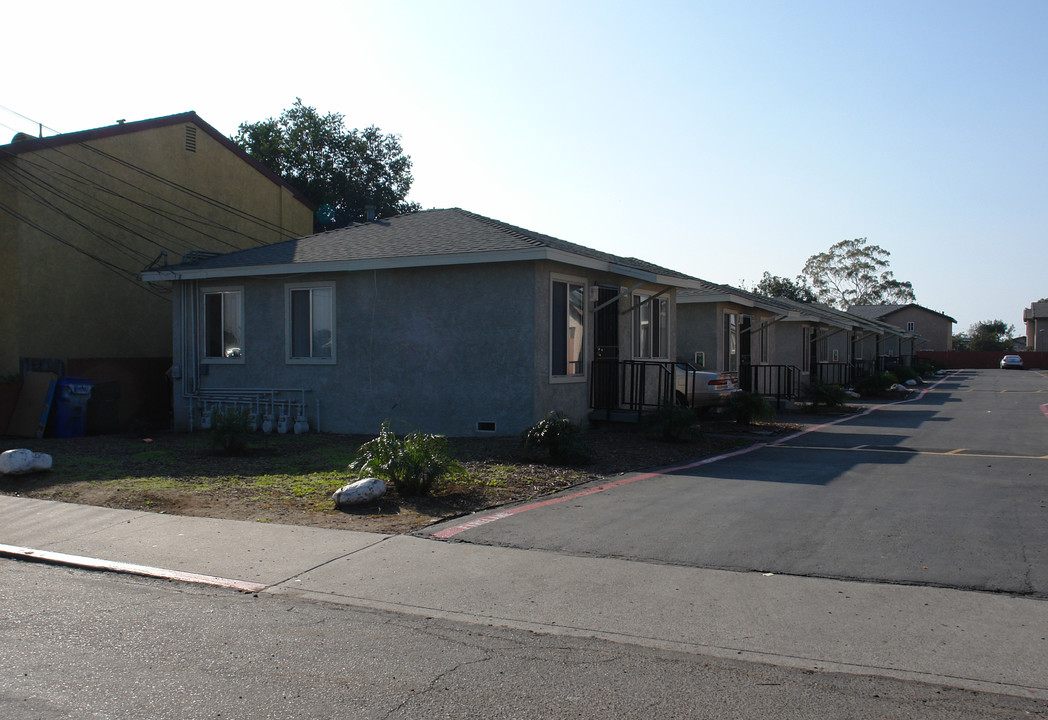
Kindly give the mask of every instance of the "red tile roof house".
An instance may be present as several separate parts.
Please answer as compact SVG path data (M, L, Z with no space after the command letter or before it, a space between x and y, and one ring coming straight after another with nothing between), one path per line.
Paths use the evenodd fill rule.
M619 257L457 209L443 209L398 216L270 245L211 257L195 258L144 273L145 281L173 283L174 357L174 425L179 431L199 427L202 413L224 404L308 419L311 428L327 432L373 434L387 418L397 433L415 429L454 436L518 434L555 409L583 422L593 408L614 409L639 402L657 405L666 375L673 370L676 289L700 286L698 279L633 258Z

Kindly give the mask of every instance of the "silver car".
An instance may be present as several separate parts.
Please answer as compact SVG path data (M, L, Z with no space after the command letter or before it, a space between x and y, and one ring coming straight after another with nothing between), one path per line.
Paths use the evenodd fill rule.
M1000 369L1016 369L1023 370L1023 363L1022 358L1018 355L1005 355L1000 362Z
M732 395L740 391L736 377L730 373L722 373L699 370L687 362L677 362L675 366L674 380L677 402L688 407L700 409L726 404Z

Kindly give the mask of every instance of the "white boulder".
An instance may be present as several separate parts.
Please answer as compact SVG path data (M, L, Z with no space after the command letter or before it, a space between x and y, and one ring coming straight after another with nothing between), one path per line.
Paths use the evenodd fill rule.
M44 453L36 453L27 449L13 449L0 453L0 474L21 474L49 470L52 466L52 456Z
M380 478L362 478L339 489L332 496L336 507L359 505L370 502L382 496L388 490L386 485Z

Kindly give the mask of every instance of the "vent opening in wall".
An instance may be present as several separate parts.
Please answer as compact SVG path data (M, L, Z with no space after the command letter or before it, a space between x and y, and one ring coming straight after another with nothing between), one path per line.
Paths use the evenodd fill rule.
M196 152L197 132L197 127L188 124L185 128L185 150L188 152Z
M496 421L478 421L476 425L477 432L481 432L492 433L496 432Z

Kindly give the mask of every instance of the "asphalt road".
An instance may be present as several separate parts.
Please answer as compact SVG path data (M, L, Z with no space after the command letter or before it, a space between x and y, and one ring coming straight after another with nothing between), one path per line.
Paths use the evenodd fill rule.
M659 650L589 638L569 637L353 608L262 593L258 595L0 559L0 668L0 716L7 720L48 720L60 718L304 718L399 719L420 718L535 719L562 718L748 718L863 719L1047 717L1044 701L991 694L908 681L789 668Z
M985 370L956 373L913 400L889 405L716 463L669 471L563 502L547 504L455 534L456 541L701 567L938 586L1048 596L1048 409L1048 378L1033 372Z

